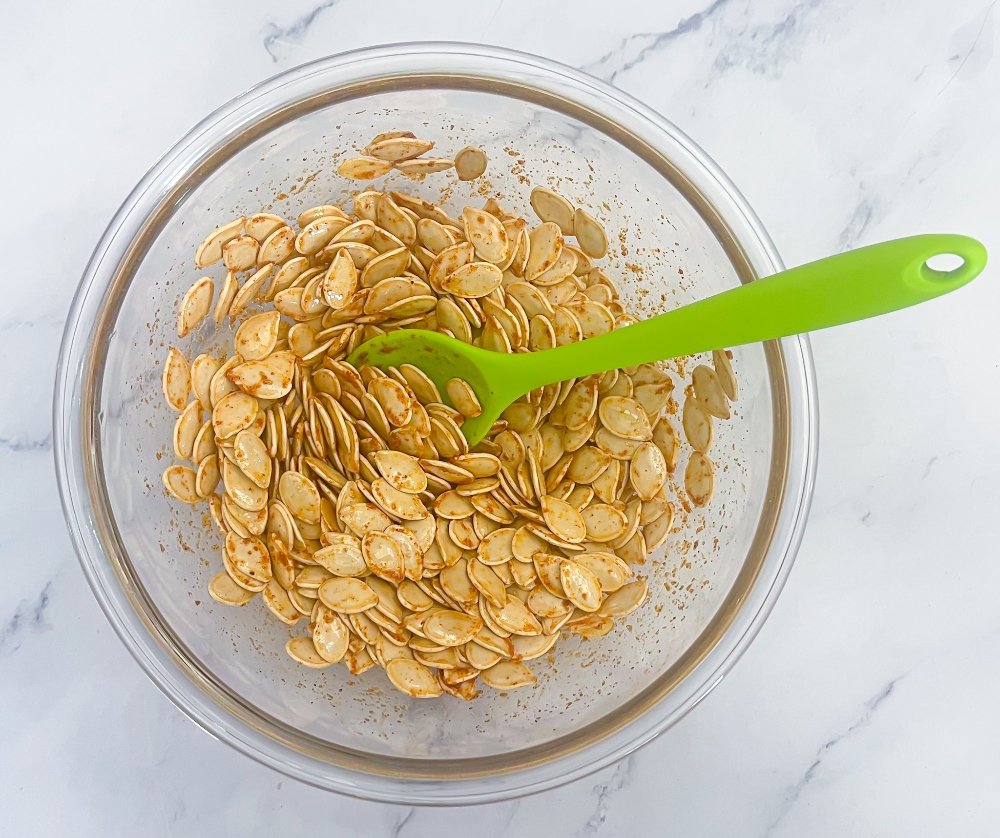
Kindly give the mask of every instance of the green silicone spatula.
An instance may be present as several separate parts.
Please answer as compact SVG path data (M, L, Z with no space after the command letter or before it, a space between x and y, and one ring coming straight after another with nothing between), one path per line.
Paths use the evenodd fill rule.
M984 268L988 256L983 245L970 237L950 234L928 234L898 239L835 255L764 278L618 330L549 350L509 355L485 350L432 331L403 329L369 340L347 358L355 366L368 364L384 368L409 363L424 371L445 397L447 381L455 377L464 379L474 390L482 407L482 414L463 423L462 431L471 446L480 441L505 408L520 396L543 385L615 369L742 344L770 340L852 322L908 307L953 291L975 278ZM961 258L962 264L950 271L935 270L927 260L947 253Z

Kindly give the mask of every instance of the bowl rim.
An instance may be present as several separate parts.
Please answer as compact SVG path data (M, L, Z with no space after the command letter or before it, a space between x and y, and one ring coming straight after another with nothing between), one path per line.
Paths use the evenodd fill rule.
M818 414L814 367L807 337L788 338L775 343L787 376L791 449L783 487L779 547L764 589L754 582L757 597L743 606L752 608L722 654L699 675L701 680L672 711L652 721L654 705L641 713L630 727L622 728L575 753L507 774L462 780L413 781L373 775L360 776L294 752L236 717L221 704L192 693L193 675L153 646L155 629L123 601L122 579L105 574L100 564L107 559L91 511L80 464L90 455L84 448L79 394L88 329L94 325L82 317L104 268L105 283L115 267L105 268L119 236L149 196L151 189L177 167L191 162L193 150L214 130L249 110L257 100L278 94L282 86L297 78L379 60L471 58L558 78L628 111L680 147L727 202L727 209L757 246L756 263L749 266L756 275L784 267L772 242L742 195L716 164L686 135L660 115L628 95L580 71L526 53L489 46L449 42L409 42L366 48L319 59L277 74L228 101L196 125L151 168L123 202L95 248L70 307L57 365L53 405L54 451L60 498L73 543L89 585L116 633L152 681L188 716L204 729L255 760L313 785L368 799L417 804L456 805L496 801L552 788L599 770L631 753L677 722L721 681L760 630L787 578L802 537L813 490L817 452ZM717 654L723 644L721 640L710 651ZM704 659L683 680L690 680Z

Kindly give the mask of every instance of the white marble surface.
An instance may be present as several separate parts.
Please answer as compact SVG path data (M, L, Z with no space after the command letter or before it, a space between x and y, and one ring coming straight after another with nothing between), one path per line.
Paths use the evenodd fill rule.
M65 311L88 255L112 213L146 168L207 111L270 74L327 53L391 40L449 38L517 46L587 69L645 100L689 132L733 176L791 264L849 246L918 231L961 231L982 237L1000 263L996 204L1000 186L1000 87L995 0L872 0L680 0L424 2L317 0L84 4L43 0L5 8L6 38L1 57L6 118L0 229L5 252L0 313L0 556L6 574L0 589L0 835L145 835L314 834L417 837L450 831L481 836L881 836L996 835L1000 826L1000 615L997 510L1000 506L1000 375L994 335L1000 306L998 271L931 307L820 335L814 341L822 407L820 472L811 524L788 586L760 636L732 674L684 722L618 767L545 795L471 810L416 810L340 798L290 781L214 741L177 712L131 661L90 596L61 522L51 461L50 388Z

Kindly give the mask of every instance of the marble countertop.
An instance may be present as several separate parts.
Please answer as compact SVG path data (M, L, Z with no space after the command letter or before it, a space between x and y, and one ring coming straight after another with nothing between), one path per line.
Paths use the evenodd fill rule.
M338 0L136 3L106 0L97 4L22 3L5 12L8 37L2 56L7 122L0 229L6 255L0 314L0 556L7 574L0 592L0 785L5 790L0 835L327 835L414 838L475 829L477 836L881 836L996 835L1000 821L1000 606L1000 572L995 535L1000 496L1000 358L993 342L1000 305L998 272L932 306L818 335L814 340L822 412L820 468L811 521L790 581L759 637L730 675L681 724L615 767L548 794L474 809L416 809L354 801L301 785L254 763L204 734L157 691L117 640L89 592L63 526L52 465L51 382L64 317L87 257L117 206L149 166L205 113L270 74L331 52L402 39L461 39L518 47L583 68L643 99L685 130L723 166L755 207L789 265L860 244L920 231L961 231L980 237L1000 257L996 204L1000 186L1000 78L995 1L681 0L424 2Z

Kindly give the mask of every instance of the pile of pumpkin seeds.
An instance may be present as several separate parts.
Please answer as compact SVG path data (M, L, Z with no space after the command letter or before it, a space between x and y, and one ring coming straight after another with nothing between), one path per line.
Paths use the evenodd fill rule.
M327 204L303 211L295 226L268 212L236 219L212 231L196 251L199 269L222 262L227 271L217 298L212 277L201 277L182 298L177 336L186 337L210 318L236 326L231 356L198 355L190 363L179 349L170 347L163 372L165 399L178 412L172 444L178 461L162 474L168 494L188 504L206 503L224 539L223 570L210 581L210 594L217 602L242 607L259 595L270 612L287 625L307 628L287 642L287 654L306 667L321 668L343 661L353 675L382 666L392 684L411 697L477 697L479 681L502 691L536 682L527 662L548 653L563 632L600 637L647 600L647 582L633 571L668 536L675 512L667 485L681 450L668 408L673 381L659 365L645 365L543 387L513 404L472 451L461 433L462 421L480 412L475 393L466 382L453 378L444 394L416 367L354 369L344 358L372 336L405 327L431 329L495 351L524 353L584 339L636 322L621 303L615 284L596 263L607 251L607 235L597 219L552 190L537 187L530 196L537 223L506 213L495 200L452 217L442 207L401 192L371 190L358 193L350 210ZM709 455L715 419L727 419L738 391L728 352L716 351L711 365L694 366L683 404L681 425L690 448L681 495L701 507L711 499L715 471ZM403 131L369 143L365 157L398 168L431 146ZM486 167L475 153L472 172Z

